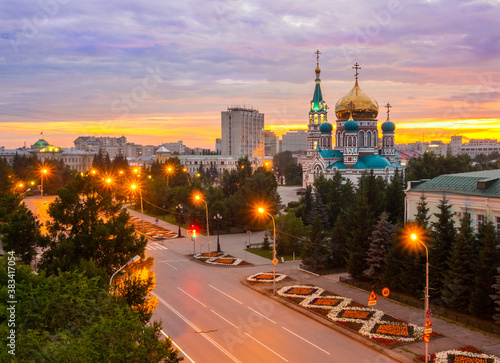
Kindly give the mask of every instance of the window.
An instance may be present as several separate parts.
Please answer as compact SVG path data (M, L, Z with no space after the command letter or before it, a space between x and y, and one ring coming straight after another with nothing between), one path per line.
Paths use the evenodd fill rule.
M476 229L478 229L479 225L484 224L485 220L485 216L481 214L477 214L476 217Z
M496 230L500 232L500 217L496 217Z

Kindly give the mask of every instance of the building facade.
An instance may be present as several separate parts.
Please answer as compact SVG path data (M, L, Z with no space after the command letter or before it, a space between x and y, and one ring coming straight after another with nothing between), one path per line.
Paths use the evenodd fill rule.
M265 130L265 156L274 156L279 150L279 145L278 138L275 133L269 130Z
M227 111L221 111L221 151L222 155L245 155L251 157L264 157L264 114L252 108L232 107L228 107Z
M307 152L307 145L308 135L306 130L291 130L286 133L282 135L281 145L280 150L281 152L286 151L291 151L292 153L301 152Z
M438 218L433 214L439 212L438 206L441 200L446 199L451 207L455 225L458 227L461 219L465 213L469 213L472 221L477 230L478 225L488 219L494 222L497 231L500 231L500 169L492 170L453 174L442 175L430 180L425 180L409 182L406 192L405 203L405 221L410 221L414 220L417 213L417 207L423 195L429 209L430 222L435 222Z
M337 102L335 107L336 125L334 134L332 124L328 122L328 109L322 95L319 63L318 59L313 97L310 105L307 135L307 157L302 160L303 170L303 187L312 184L316 178L322 175L328 179L333 177L337 171L355 184L363 174L372 170L376 176L380 176L388 180L392 177L397 169L403 173L402 158L397 154L394 136L396 125L389 119L390 104L387 104L387 120L381 125L382 133L381 145L380 146L377 127L379 107L377 101L362 90L358 82L358 63L354 66L356 70L354 87L347 94Z

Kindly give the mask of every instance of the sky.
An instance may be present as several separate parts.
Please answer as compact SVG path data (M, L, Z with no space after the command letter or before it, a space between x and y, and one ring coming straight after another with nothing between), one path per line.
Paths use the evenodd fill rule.
M345 0L274 1L254 0L177 1L165 0L85 0L3 0L0 13L0 146L15 148L35 143L41 136L55 146L70 147L78 136L126 136L129 142L154 145L181 140L189 147L215 148L215 138L220 136L220 112L236 105L256 108L265 115L265 128L281 134L289 130L306 129L310 102L313 96L317 49L319 49L323 97L330 108L329 121L335 125L334 106L354 85L354 63L360 63L359 79L360 87L380 104L379 127L386 118L384 104L391 102L391 120L396 123L396 143L438 140L448 141L452 135L462 135L466 138L500 138L500 0Z

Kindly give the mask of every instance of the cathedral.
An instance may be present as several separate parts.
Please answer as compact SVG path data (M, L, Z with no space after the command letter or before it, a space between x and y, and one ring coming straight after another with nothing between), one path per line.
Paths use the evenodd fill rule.
M391 105L387 103L387 120L381 125L382 135L381 143L379 140L377 127L379 107L377 101L372 97L364 92L359 85L358 79L360 66L356 63L353 68L355 72L355 85L343 98L339 99L335 106L336 128L328 121L328 107L323 98L321 88L319 57L320 52L316 51L317 61L314 95L310 106L307 136L307 157L302 160L303 170L303 186L312 185L318 176L323 175L328 179L332 178L337 171L356 185L362 174L372 170L376 176L380 176L389 181L397 169L403 173L404 167L401 163L401 158L396 151L394 139L395 124L390 120L389 116Z

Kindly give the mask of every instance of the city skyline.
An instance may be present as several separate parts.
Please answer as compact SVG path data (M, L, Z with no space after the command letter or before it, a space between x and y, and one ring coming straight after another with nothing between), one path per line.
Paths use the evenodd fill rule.
M53 145L69 147L79 135L126 136L131 142L154 145L180 140L189 146L215 149L215 137L220 137L221 112L231 105L252 106L265 114L265 127L280 135L291 129L306 129L310 102L314 88L315 51L319 48L323 96L330 109L329 121L335 124L334 106L354 85L353 63L360 63L360 87L379 102L379 129L386 116L382 104L392 103L391 118L397 126L396 143L448 139L453 135L462 135L466 138L499 138L500 73L498 69L500 42L494 26L500 12L500 1L362 1L352 5L347 2L279 3L232 1L216 1L209 4L196 1L172 4L153 1L146 3L78 3L65 0L43 0L37 3L21 1L2 11L0 31L0 62L2 82L0 116L1 146L13 148L34 143L42 131L45 138Z

